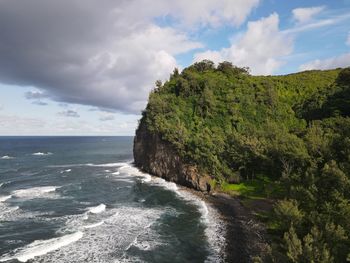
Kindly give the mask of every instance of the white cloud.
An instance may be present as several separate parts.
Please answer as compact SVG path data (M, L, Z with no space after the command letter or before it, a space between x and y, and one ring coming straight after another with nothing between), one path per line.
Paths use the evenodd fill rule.
M340 67L349 67L350 65L350 53L346 53L339 56L333 57L326 59L321 60L319 59L309 62L304 64L299 67L300 70L304 70L323 69L332 69Z
M300 8L292 9L293 17L298 23L305 23L310 21L315 16L321 12L325 9L325 6L317 6L316 7Z
M191 1L183 0L174 1L154 0L115 0L93 1L77 0L73 2L69 0L52 1L42 0L33 1L0 1L0 37L1 41L0 58L0 81L4 83L37 87L52 99L60 102L82 104L131 113L139 113L145 106L149 93L157 79L166 79L177 65L175 56L198 48L203 45L190 39L187 33L202 26L216 26L224 24L239 25L243 23L254 7L258 6L259 0L195 0ZM154 21L163 17L171 22L168 27L156 25ZM41 95L32 93L29 97Z
M242 35L228 48L224 48L218 51L208 51L195 54L195 61L199 61L205 59L209 59L217 63L224 60L230 61L237 66L247 66L251 68L253 74L271 74L277 70L283 63L283 57L291 54L293 47L293 42L291 38L288 34L285 34L279 30L279 18L278 14L274 13L267 17L253 22L249 22L247 31Z
M147 17L169 16L173 18L182 25L191 26L197 25L204 26L217 26L226 23L238 26L243 23L254 8L258 6L261 0L190 0L192 1L184 0L171 1L157 0L153 0L150 5L150 0L138 0L136 1L129 1L127 5L124 7L123 11L129 14L133 20Z

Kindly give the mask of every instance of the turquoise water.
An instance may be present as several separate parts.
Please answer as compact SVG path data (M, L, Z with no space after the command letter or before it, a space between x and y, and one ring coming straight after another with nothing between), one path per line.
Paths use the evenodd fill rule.
M0 137L0 262L176 262L220 262L224 243L221 237L216 234L224 228L215 211L201 200L173 184L140 172L132 166L132 137Z

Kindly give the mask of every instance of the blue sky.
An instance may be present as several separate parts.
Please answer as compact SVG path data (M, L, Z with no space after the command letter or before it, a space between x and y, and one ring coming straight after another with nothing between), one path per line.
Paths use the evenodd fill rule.
M0 135L133 135L149 93L156 79L166 80L174 67L182 68L202 59L210 59L217 63L223 60L228 60L239 66L249 66L252 74L272 75L289 73L310 69L324 69L350 66L350 0L323 1L231 0L210 0L180 1L153 0L150 5L149 0L114 1L78 0L74 4L67 0L49 3L44 0L5 0L0 2L0 116Z

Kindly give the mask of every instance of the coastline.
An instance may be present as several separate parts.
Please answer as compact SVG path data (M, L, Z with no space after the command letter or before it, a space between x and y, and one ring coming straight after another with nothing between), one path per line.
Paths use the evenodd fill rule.
M255 262L254 257L263 256L268 250L268 245L266 239L266 231L262 223L258 222L254 217L249 209L243 206L240 199L237 197L233 197L223 193L219 193L215 192L210 194L201 192L185 187L184 188L188 191L197 196L217 211L226 225L225 238L224 262L241 263Z

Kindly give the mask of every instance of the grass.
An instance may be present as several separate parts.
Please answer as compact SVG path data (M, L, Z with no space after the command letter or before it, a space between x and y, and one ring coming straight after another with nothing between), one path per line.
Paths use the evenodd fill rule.
M221 184L221 190L229 194L237 196L237 195L248 198L253 199L261 199L268 198L272 197L275 193L279 191L279 186L274 182L266 176L260 175L256 179L248 180L238 184L230 184L225 182Z

